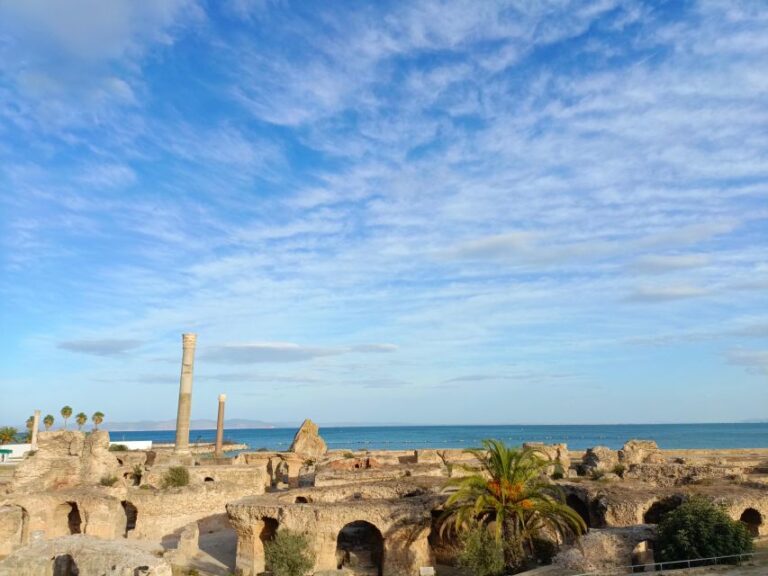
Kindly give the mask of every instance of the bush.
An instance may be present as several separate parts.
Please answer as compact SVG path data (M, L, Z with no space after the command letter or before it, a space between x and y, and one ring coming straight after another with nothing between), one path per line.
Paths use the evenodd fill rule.
M462 549L459 555L459 562L461 566L468 569L473 576L495 576L501 574L505 567L504 550L502 544L498 543L486 527L478 526L473 528L462 537Z
M624 472L626 471L626 467L622 464L617 464L613 467L612 472L615 474L621 477L623 477Z
M113 486L117 483L118 479L118 478L114 476L110 476L104 475L100 480L100 485L109 487Z
M162 486L163 488L188 486L189 482L189 472L185 467L179 466L174 467L170 467L164 475L162 481Z
M304 576L314 567L315 559L314 553L312 552L308 536L303 533L293 532L289 530L279 530L272 541L265 544L265 556L266 564L273 576Z
M128 451L128 447L124 444L111 444L109 447L109 451Z
M734 555L751 552L753 548L752 539L746 526L739 522L731 519L724 510L702 496L695 496L667 514L658 526L657 547L660 561L671 561Z
M347 451L343 453L343 457L346 459L351 459L355 457L353 453L349 451Z

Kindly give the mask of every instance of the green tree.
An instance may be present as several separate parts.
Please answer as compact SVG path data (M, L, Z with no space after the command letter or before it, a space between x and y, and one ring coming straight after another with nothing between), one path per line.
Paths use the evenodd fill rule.
M72 415L73 411L71 407L67 405L66 405L61 409L60 413L64 420L64 427L63 427L66 431L67 427L67 422L68 418Z
M703 496L694 496L664 516L658 527L657 546L660 561L670 561L736 555L750 552L754 549L752 539L747 526L730 518L725 511Z
M495 541L503 547L506 564L515 567L521 566L526 560L534 555L534 541L546 532L565 538L577 536L586 531L586 525L579 515L564 503L564 496L559 487L547 478L547 470L551 462L534 449L517 449L509 447L499 440L483 440L483 448L466 451L475 456L480 464L480 471L474 474L448 480L448 487L455 490L447 499L442 520L442 529L452 528L461 531L466 531L478 524L492 528Z
M15 440L18 432L16 428L8 426L3 426L5 427L0 427L0 444L6 444L13 443Z
M467 568L473 576L495 576L501 574L505 567L505 560L503 544L498 542L487 526L477 525L464 533L461 542L461 551L459 555L459 562L462 567Z
M87 415L83 412L79 412L75 417L75 420L78 427L78 430L82 430L82 427L87 423L88 419Z
M92 415L92 420L94 424L94 430L98 430L98 426L102 423L104 419L104 415L102 412L98 411Z
M309 538L307 534L285 530L279 530L272 541L265 543L265 560L270 572L275 576L304 576L314 567L315 557L311 549Z
M53 426L54 422L54 416L50 414L49 414L44 417L43 422L46 430L48 430Z

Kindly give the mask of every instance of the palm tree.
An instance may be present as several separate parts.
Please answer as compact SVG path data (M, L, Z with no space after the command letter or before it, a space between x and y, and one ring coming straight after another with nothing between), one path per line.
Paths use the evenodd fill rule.
M0 428L0 444L8 444L14 442L16 438L17 433L17 429L9 426L5 426Z
M25 439L26 442L31 442L33 433L34 423L34 416L29 416L25 423L27 429L27 433Z
M66 405L61 409L60 413L64 420L64 428L66 431L67 427L67 421L69 417L71 417L73 411L71 407L67 405Z
M54 422L54 416L50 414L44 417L43 421L46 431L50 429L53 426Z
M496 440L484 440L482 449L467 450L480 461L481 471L473 475L449 480L448 485L456 490L447 498L441 530L450 527L457 530L466 530L478 524L492 529L498 544L504 545L505 560L509 566L520 566L526 558L533 555L533 541L542 533L546 532L562 538L576 536L586 531L586 525L578 514L564 503L562 491L547 478L546 470L552 464L533 449L518 449L507 447L503 442Z
M104 419L104 415L102 412L98 411L92 415L92 420L94 424L94 430L98 430L98 425L102 423Z
M78 430L82 430L82 427L87 423L88 419L87 415L83 412L79 412L75 417L75 420L78 427Z

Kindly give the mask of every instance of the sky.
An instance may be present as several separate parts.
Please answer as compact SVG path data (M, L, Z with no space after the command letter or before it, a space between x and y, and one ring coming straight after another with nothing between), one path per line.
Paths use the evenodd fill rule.
M22 423L35 408L55 414L63 404L116 421L174 419L183 332L198 333L192 417L215 418L217 394L228 394L227 416L274 422L298 421L427 424L721 422L768 418L768 7L764 2L622 0L526 2L183 0L28 0L0 4L0 425Z

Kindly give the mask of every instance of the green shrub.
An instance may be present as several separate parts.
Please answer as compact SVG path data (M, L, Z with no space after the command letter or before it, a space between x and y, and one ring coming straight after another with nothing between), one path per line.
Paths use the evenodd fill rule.
M111 444L109 447L109 451L127 451L128 447L124 444Z
M272 541L265 543L265 556L266 564L273 576L304 576L314 567L315 557L307 534L295 532L288 530L279 530Z
M746 526L740 522L731 519L724 510L702 496L695 496L665 515L658 527L657 548L660 561L671 561L734 555L751 552L753 548L752 539Z
M621 477L623 477L624 472L626 471L626 467L622 464L617 464L613 467L612 472L615 474Z
M167 470L162 479L162 487L164 488L188 486L189 482L189 472L185 467L179 466L171 467Z
M603 478L605 474L604 471L599 470L595 469L597 470L593 470L590 476L592 480L599 480Z
M505 567L504 550L502 544L498 543L486 527L476 526L463 535L461 541L462 549L459 555L459 562L461 566L468 569L473 576L495 576L501 574Z
M261 447L257 449L256 452L268 452L269 450L269 449L265 447Z
M343 457L347 459L351 459L355 457L353 453L349 451L347 451L343 453Z
M118 479L118 477L105 475L101 477L100 481L100 485L109 487L113 486L117 483Z

